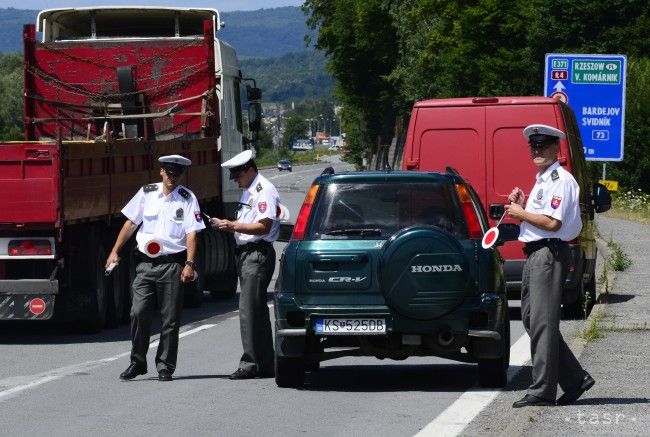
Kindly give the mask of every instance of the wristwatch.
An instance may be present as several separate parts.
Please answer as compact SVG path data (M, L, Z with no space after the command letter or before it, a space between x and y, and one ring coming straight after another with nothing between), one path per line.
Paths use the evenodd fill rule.
M185 265L188 266L189 266L193 269L195 269L195 262L193 261L187 260L186 262L185 260Z

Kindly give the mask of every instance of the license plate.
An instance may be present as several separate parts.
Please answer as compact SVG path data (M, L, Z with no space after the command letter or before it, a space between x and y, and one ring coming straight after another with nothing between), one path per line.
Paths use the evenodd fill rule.
M316 319L316 334L338 334L342 335L365 334L386 334L386 323L385 319L377 318L329 318L325 319Z

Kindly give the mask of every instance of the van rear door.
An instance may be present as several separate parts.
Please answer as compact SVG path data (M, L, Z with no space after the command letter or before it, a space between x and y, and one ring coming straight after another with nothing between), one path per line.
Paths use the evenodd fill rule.
M485 120L485 111L483 107L451 106L418 107L416 118L411 120L411 126L413 130L408 133L413 136L410 148L405 151L404 165L407 170L436 171L444 172L447 166L455 168L465 180L472 185L482 200L485 201L485 175L486 147L484 138Z

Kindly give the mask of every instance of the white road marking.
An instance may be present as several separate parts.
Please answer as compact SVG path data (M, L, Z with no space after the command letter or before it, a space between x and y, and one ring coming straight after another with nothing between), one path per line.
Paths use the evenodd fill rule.
M119 359L130 355L130 351L109 357L101 359L72 365L50 370L39 374L6 378L0 381L0 388L11 387L6 389L0 390L0 402L27 390L32 389L44 384L69 376L80 373L84 373ZM217 324L205 324L180 333L180 338L215 327ZM160 341L156 340L150 343L150 347L156 347ZM234 318L232 317L226 320Z
M440 436L458 436L470 422L487 406L491 403L502 390L472 388L464 393L452 404L431 422L415 435L417 437ZM510 365L507 378L509 382L515 377L526 363L531 360L530 349L530 339L528 335L524 333L510 349Z

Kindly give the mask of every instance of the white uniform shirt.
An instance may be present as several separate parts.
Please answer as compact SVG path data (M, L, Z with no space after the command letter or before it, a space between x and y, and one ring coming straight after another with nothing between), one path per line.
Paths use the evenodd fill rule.
M579 234L582 228L579 204L579 186L573 176L556 161L542 174L537 173L536 182L529 196L525 210L533 213L546 215L561 221L561 228L556 232L543 230L525 222L521 224L519 240L525 242L530 242L548 238L558 238L564 241L574 240Z
M138 225L142 223L136 235L136 239L139 249L143 254L146 244L152 240L158 241L162 245L161 255L167 255L177 253L186 250L187 244L186 235L193 231L199 231L205 228L198 203L194 194L188 189L180 185L166 197L163 192L162 182L155 184L158 189L147 192L142 187L121 211L129 220ZM189 195L185 199L178 190L185 190Z
M235 237L237 245L242 245L248 243L262 240L270 242L276 241L279 236L279 223L278 219L279 195L274 185L259 173L248 188L243 192L240 201L242 204L237 214L237 220L241 223L255 223L264 218L268 218L272 220L272 226L269 234L263 235L252 235L235 232Z

